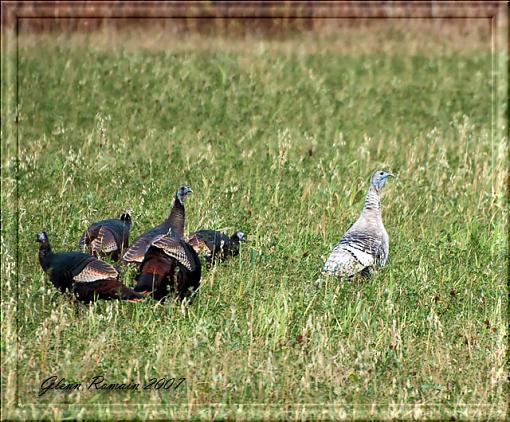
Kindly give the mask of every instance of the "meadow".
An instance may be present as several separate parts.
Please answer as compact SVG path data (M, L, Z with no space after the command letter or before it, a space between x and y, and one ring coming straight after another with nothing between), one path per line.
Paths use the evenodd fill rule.
M375 34L346 43L341 34L312 38L230 40L190 37L158 47L108 38L102 42L46 36L20 38L17 92L13 66L3 80L2 228L2 297L3 414L19 418L114 418L136 415L140 418L447 418L504 418L507 413L507 200L505 186L508 158L499 115L504 100L493 77L494 61L489 42L428 45L425 40ZM147 300L142 303L98 302L86 307L57 292L38 265L36 232L46 230L55 251L75 250L81 234L91 222L119 215L126 206L133 209L132 239L167 216L177 187L185 182L194 189L186 205L186 232L208 227L229 232L241 229L249 236L238 257L204 272L199 295L191 306ZM391 240L389 262L370 279L344 282L329 278L319 290L313 285L332 247L361 211L370 176L375 169L386 169L398 176L387 183L382 194L383 219ZM84 384L98 374L110 383L147 383L152 377L186 377L179 389L127 391L50 391L39 397L40 382L53 375ZM16 128L11 118L17 94L19 107L19 160L15 160ZM132 286L133 269L121 274L125 283Z

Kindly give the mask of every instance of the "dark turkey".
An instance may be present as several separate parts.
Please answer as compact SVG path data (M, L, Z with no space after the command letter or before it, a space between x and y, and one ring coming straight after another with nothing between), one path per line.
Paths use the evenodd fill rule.
M131 210L127 209L118 219L109 219L100 221L92 224L85 232L82 236L79 242L80 249L86 248L90 254L97 257L108 256L117 261L123 251L128 247L129 239L129 232L132 224L131 215Z
M201 230L189 235L185 240L199 253L204 253L205 258L208 263L212 263L218 260L222 261L230 257L237 256L239 253L239 246L241 241L246 241L246 238L243 232L237 231L230 237L221 232L212 230Z
M146 293L151 293L153 298L157 300L161 300L171 292L175 292L180 300L182 300L197 290L200 284L201 272L201 264L198 256L194 249L187 243L183 239L171 234L171 229L168 234L156 236L151 242L144 257L139 269L139 273L135 279L137 283L134 291Z
M170 231L174 235L180 238L184 235L184 227L185 213L184 202L187 195L192 192L191 188L187 186L181 186L177 191L172 209L169 215L162 223L139 236L124 254L123 259L126 262L142 263L146 252L154 239L158 236L166 234Z
M39 261L42 268L48 275L53 285L62 292L71 291L79 300L87 303L96 299L117 299L135 301L143 299L142 295L118 282L118 271L111 265L91 255L80 252L71 252L53 253L46 232L39 232L36 239L40 243L39 252Z

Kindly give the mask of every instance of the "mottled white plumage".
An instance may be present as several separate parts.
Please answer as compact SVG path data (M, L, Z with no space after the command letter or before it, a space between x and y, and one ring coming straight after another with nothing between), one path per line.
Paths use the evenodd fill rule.
M344 235L334 248L323 268L323 273L344 277L352 276L358 273L370 274L375 266L381 267L385 265L389 251L389 238L382 220L380 198L380 191L384 184L387 177L394 175L383 171L376 171L371 178L371 185L367 194L363 210L358 219Z

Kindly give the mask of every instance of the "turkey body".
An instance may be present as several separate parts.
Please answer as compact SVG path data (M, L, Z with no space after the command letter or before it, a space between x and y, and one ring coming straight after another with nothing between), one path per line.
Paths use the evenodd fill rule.
M140 264L143 260L146 253L156 237L167 234L169 231L176 236L181 237L184 235L184 227L185 215L184 200L187 194L193 191L188 186L181 186L177 191L172 209L169 215L162 223L140 235L135 240L125 253L123 257L124 262L130 262Z
M81 248L87 247L89 253L97 257L106 256L110 256L113 260L118 260L123 251L128 247L129 241L129 234L131 226L131 219L129 214L124 214L118 219L109 219L100 221L92 224L85 232L78 243Z
M230 237L219 231L211 230L199 230L189 235L186 240L193 248L197 253L203 253L207 262L211 263L217 260L223 261L229 257L237 256L239 253L240 241L245 239L242 232L236 232Z
M374 224L362 216L356 222L345 234L339 242L335 246L324 266L324 272L340 276L351 276L360 272L364 275L370 275L375 266L384 267L388 256L389 240L387 232L382 224Z
M182 239L177 238L169 234L156 237L151 243L139 268L139 273L135 279L137 283L135 289L138 292L151 293L153 298L157 300L164 299L170 292L175 292L180 300L182 300L197 290L200 284L201 272L201 264L198 256L194 249Z
M394 175L383 171L378 171L373 174L363 210L356 222L350 227L333 249L324 266L323 273L343 277L351 277L359 272L366 277L371 274L376 267L383 267L386 263L389 252L389 238L383 223L381 210L380 191L387 177Z
M166 234L170 228L168 223L164 222L159 225L147 231L138 237L129 248L123 256L123 260L126 262L141 263L153 240L158 236Z
M39 250L39 259L41 267L48 275L50 280L55 287L62 292L71 291L77 299L87 303L97 299L118 299L135 301L143 299L142 295L127 287L118 281L118 271L111 265L91 255L80 252L69 252L53 253L46 234L42 232L38 234Z

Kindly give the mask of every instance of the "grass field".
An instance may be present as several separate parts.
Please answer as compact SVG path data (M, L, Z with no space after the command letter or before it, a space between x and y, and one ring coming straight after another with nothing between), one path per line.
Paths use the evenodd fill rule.
M328 50L328 46L343 44L326 39L282 41L261 40L207 43L195 38L164 50L118 45L114 48L95 47L85 42L22 42L19 54L19 167L16 172L14 123L3 118L2 256L3 414L21 418L110 418L136 414L141 418L269 418L282 417L365 418L504 418L507 413L507 200L504 182L509 161L497 114L505 100L496 93L490 42L466 50L393 47L365 49ZM78 305L56 291L39 266L35 233L46 229L55 251L73 250L87 224L133 208L132 239L167 216L176 188L184 182L195 190L187 203L187 233L201 228L242 229L249 237L239 257L203 273L199 297L188 309L176 304L100 302L89 306ZM383 190L383 219L391 239L388 265L369 281L340 282L331 278L320 290L313 285L331 248L360 213L371 172L381 167L398 175ZM87 385L92 376L103 375L108 383L145 383L152 377L186 377L178 390L48 392L39 398L40 382L53 375ZM16 94L13 68L4 83L3 110L11 117ZM125 282L132 286L133 271L122 274Z

